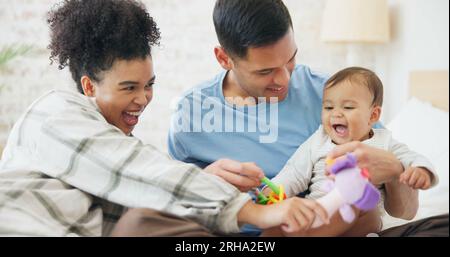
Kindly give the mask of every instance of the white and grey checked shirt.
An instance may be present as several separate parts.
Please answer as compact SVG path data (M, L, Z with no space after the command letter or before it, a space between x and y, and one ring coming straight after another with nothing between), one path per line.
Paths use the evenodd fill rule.
M241 193L234 187L218 177L204 172L195 166L173 160L150 145L143 144L139 139L125 135L122 131L106 121L93 100L76 92L53 90L37 100L32 104L13 127L0 163L0 235L23 236L93 236L108 235L114 225L126 208L143 207L163 211L194 220L216 232L226 233L238 232L237 213L250 198L248 194Z

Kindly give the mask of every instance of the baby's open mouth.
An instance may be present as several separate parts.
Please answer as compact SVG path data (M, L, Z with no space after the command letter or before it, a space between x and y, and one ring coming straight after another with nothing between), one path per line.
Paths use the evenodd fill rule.
M337 135L341 137L345 137L348 133L348 129L346 125L339 124L336 124L332 125L332 126Z

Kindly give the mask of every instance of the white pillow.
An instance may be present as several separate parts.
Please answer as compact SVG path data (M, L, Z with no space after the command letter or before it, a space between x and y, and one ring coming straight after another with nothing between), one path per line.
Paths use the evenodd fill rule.
M386 126L392 133L393 138L400 142L405 143L410 149L427 157L434 166L439 177L439 184L431 189L419 192L419 210L414 220L449 212L449 113L433 107L430 103L421 101L415 98L411 98L396 117ZM383 229L409 222L402 220L393 218L386 215L383 219L384 224Z
M419 100L415 98L411 98L396 117L387 125L387 128L392 131L392 136L397 140L408 145L410 149L426 156L431 160L437 158L449 149L449 116L448 112L443 111L434 107L430 104Z

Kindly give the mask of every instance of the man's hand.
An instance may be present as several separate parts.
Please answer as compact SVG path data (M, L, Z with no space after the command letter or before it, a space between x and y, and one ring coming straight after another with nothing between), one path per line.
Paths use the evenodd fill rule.
M350 142L350 143L339 145L328 154L327 158L332 159L343 157L346 153L351 152L357 157L359 168L367 168L370 175L370 181L377 186L383 184L385 185L386 194L385 203L385 208L388 214L396 218L411 219L416 215L418 207L418 195L416 190L404 184L400 183L399 179L404 170L404 167L394 154L386 151L368 146L360 142Z
M390 152L372 147L357 141L352 142L337 146L328 154L327 158L332 159L342 158L346 153L352 152L356 157L358 161L358 166L361 168L367 168L370 174L370 180L373 184L378 185L390 182L395 179L397 179L404 170L403 166L396 156Z
M420 189L424 190L430 188L431 184L431 172L424 168L420 167L408 167L405 172L401 174L400 178L400 182L409 186L413 188L414 189Z
M236 161L228 159L221 159L206 167L204 170L209 173L216 175L224 179L224 180L238 188L242 192L247 192L253 188L257 187L261 184L261 180L264 176L262 169L258 167L255 163L249 162L243 163Z

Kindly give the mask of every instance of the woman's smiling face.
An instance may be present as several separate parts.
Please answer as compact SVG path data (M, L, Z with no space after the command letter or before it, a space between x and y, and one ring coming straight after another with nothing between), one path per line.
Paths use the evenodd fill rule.
M82 82L85 95L95 97L96 102L99 107L102 114L109 123L115 126L128 135L130 134L139 120L139 117L153 97L153 85L155 81L152 59L149 56L143 59L139 58L130 60L118 60L114 61L113 66L109 70L99 73L100 81L97 82L90 80L86 77L82 77ZM92 86L85 86L90 83Z

